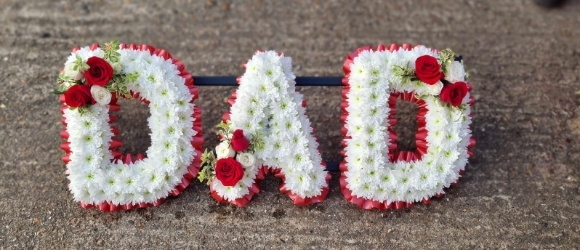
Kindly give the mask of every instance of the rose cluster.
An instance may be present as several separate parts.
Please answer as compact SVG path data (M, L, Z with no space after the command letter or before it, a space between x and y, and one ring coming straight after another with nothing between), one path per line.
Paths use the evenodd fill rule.
M439 94L441 101L448 103L455 107L461 105L468 91L467 85L464 81L465 73L463 66L460 61L453 61L447 65L447 75L441 70L441 66L436 58L430 55L424 55L419 57L415 61L415 76L421 81L429 85L437 85L441 90Z
M106 105L110 103L112 96L112 94L105 88L113 76L114 70L110 63L98 56L93 56L87 59L85 64L89 67L82 72L82 62L78 63L76 69L71 65L75 65L74 61L69 63L65 66L64 74L74 80L75 84L71 86L64 92L65 102L69 107L76 108L95 104Z
M231 187L236 185L244 176L245 169L251 172L255 166L256 161L254 156L250 152L245 152L249 147L249 140L244 135L243 130L237 128L231 136L231 139L222 141L216 148L217 160L215 168L215 176L224 186Z

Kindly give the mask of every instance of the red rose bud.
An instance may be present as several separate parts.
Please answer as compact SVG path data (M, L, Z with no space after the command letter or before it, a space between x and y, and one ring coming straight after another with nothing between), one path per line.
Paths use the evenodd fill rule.
M243 130L239 129L237 129L233 134L232 141L231 139L232 149L234 149L236 151L243 151L249 148L249 142L248 140L244 135Z
M241 164L231 157L219 159L216 163L215 171L217 179L225 186L232 186L236 185L238 181L242 179L244 175L244 171Z
M78 85L74 85L67 90L64 94L66 106L67 105L71 107L78 107L85 106L85 105L93 103L93 100L90 91L90 86L84 85L80 85L76 84Z
M468 91L467 86L465 82L457 82L453 84L445 84L442 90L441 89L440 97L443 102L445 102L449 103L453 106L455 107L460 106L462 102Z
M97 85L103 87L109 82L112 77L113 73L113 68L108 62L101 58L93 56L87 60L87 64L89 65L89 69L85 71L85 78L88 85Z
M427 84L432 85L436 83L445 76L441 71L441 67L438 62L436 58L428 55L424 55L417 58L415 62L415 74L418 79Z

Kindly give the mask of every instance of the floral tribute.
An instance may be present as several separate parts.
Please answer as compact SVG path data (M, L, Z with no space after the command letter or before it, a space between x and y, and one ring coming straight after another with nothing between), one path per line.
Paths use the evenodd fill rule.
M270 170L284 181L279 190L288 195L296 205L306 205L323 201L327 195L330 176L325 170L327 165L322 161L316 140L312 134L312 127L305 113L305 105L301 95L295 89L294 75L291 70L291 59L273 51L263 52L259 50L245 66L247 72L238 79L239 87L228 101L231 106L230 112L225 114L222 121L217 127L221 142L216 148L215 153L206 151L202 157L202 169L198 177L202 181L208 181L212 197L220 202L234 204L241 207L246 205L259 190L256 181L262 179Z
M189 185L190 181L196 176L200 168L203 139L201 132L201 110L193 104L198 95L197 89L193 84L193 79L179 60L172 58L168 52L147 45L121 44L115 41L101 46L95 44L89 47L74 48L58 78L59 89L55 92L60 94L62 120L66 127L60 134L67 141L60 145L66 153L63 160L67 167L66 174L70 182L69 187L76 201L80 201L82 207L87 208L95 207L103 211L127 210L159 205L168 195L176 196ZM151 131L151 145L146 152L147 158L139 153L135 159L129 154L123 156L118 149L123 143L114 137L120 131L110 124L117 119L108 112L117 111L121 108L117 102L118 98L133 98L138 99L149 106L151 115L147 120Z
M344 160L340 165L341 176L340 180L342 192L346 199L365 209L385 209L411 207L416 201L428 204L432 196L439 197L444 193L444 189L457 182L466 165L475 141L470 134L471 114L470 107L474 102L469 93L470 84L466 82L466 73L461 59L450 50L437 51L423 46L415 46L393 44L387 47L380 45L374 50L369 47L360 48L348 56L343 67L345 72L342 109ZM397 151L397 134L391 129L396 123L396 104L399 99L416 103L419 109L417 116L418 128L416 135L416 151Z

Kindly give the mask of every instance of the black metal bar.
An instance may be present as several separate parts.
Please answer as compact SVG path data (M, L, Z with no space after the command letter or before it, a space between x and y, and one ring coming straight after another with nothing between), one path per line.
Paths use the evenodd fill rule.
M234 76L193 76L194 85L199 86L237 86L236 77ZM296 77L296 86L334 86L338 87L342 86L342 77ZM339 163L335 162L327 162L327 171L335 172L339 172Z
M234 76L193 76L194 85L199 86L237 86L236 77ZM296 86L338 86L336 87L342 86L342 77L312 77L307 76L303 77L296 77Z
M334 172L338 172L339 170L339 163L335 162L326 162L327 167L327 171Z

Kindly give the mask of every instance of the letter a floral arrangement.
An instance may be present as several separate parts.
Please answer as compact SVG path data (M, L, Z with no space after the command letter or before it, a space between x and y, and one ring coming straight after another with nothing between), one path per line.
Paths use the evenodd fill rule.
M330 175L325 171L326 166L321 158L316 140L312 134L312 128L305 114L302 97L295 89L294 75L291 70L291 59L273 51L263 52L259 50L245 66L246 70L245 74L239 78L239 87L229 100L231 107L230 112L225 114L222 121L217 127L221 142L216 148L216 152L205 152L202 157L203 168L198 178L209 182L212 197L220 202L225 202L244 207L260 189L256 181L262 179L270 168L277 177L284 179L280 191L288 195L296 205L306 205L323 201L327 194Z
M366 47L360 48L347 57L344 64L345 73L343 95L343 129L344 161L340 164L341 176L341 189L346 199L365 209L382 209L410 207L416 202L429 203L432 196L439 197L444 193L444 189L455 183L463 171L476 141L470 135L471 114L470 107L474 101L469 95L470 85L465 81L466 75L461 59L450 50L437 51L423 46L412 47L408 44L401 47L393 43L387 48L383 45L378 46L376 50ZM399 98L405 101L416 103L419 109L417 116L418 128L416 135L416 151L397 151L397 134L392 128L396 122L396 103Z
M58 80L59 88L56 93L61 94L63 124L67 127L60 134L66 141L60 146L66 153L63 160L67 168L66 173L70 182L69 187L76 201L80 201L82 207L87 208L95 207L104 211L126 210L158 205L168 196L176 196L186 188L199 171L203 140L201 128L201 111L194 104L198 92L193 83L193 79L179 60L172 58L168 52L146 45L124 45L115 41L101 46L95 44L91 47L75 48L66 62ZM151 147L146 151L147 159L140 153L135 160L129 154L124 156L116 150L123 144L113 137L120 131L110 125L116 118L108 113L122 108L117 104L118 98L131 98L138 99L149 106L151 115L147 120L151 131Z

